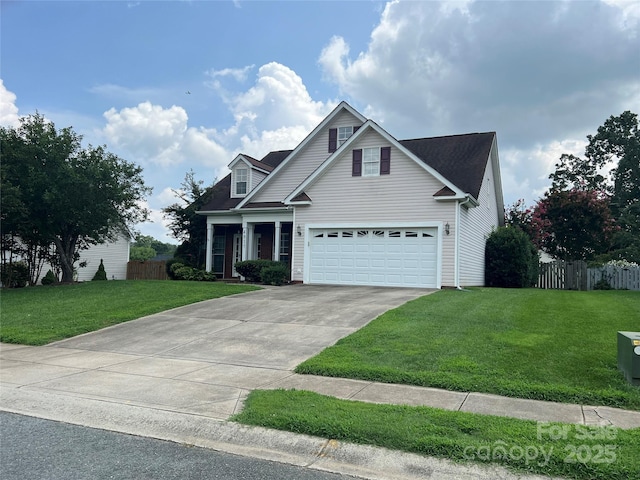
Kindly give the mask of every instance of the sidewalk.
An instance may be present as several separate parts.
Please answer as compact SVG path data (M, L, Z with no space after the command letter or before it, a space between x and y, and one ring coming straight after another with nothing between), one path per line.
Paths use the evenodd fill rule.
M229 416L241 410L242 402L251 389L293 388L309 390L340 398L367 402L431 406L444 409L535 420L591 425L612 425L624 429L640 427L640 412L604 407L595 407L510 398L478 393L453 392L444 390L335 378L299 375L289 371L243 366L219 365L213 362L75 349L52 345L40 347L0 344L0 410L126 433L163 439L246 455L374 479L415 478L487 479L492 478L544 478L514 474L502 468L460 464L431 458L252 427L226 422Z

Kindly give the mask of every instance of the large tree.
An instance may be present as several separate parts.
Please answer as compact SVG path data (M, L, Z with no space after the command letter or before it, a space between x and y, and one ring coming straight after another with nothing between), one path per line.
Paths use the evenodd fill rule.
M206 217L197 213L208 199L213 185L205 186L203 180L196 180L194 171L190 170L185 176L180 189L172 191L180 201L163 209L164 217L169 220L169 227L172 232L172 236L182 242L175 252L175 256L181 258L193 267L200 268L204 265L206 244Z
M610 248L613 234L617 230L609 208L609 198L605 193L592 190L583 190L575 188L570 190L556 190L547 192L534 208L531 220L531 231L534 242L537 246L555 257L566 260L592 260L598 255L604 253Z
M587 191L606 192L609 197L611 212L615 219L618 227L611 237L611 245L607 252L600 256L600 260L617 259L625 259L631 261L640 261L640 136L638 115L630 111L626 111L618 116L611 116L597 130L596 134L587 136L588 142L584 157L564 154L556 165L556 170L550 176L552 183L551 192L564 191L575 189Z
M11 235L52 248L61 269L63 282L72 282L75 262L79 259L79 252L92 245L114 239L134 225L148 218L148 211L139 206L151 189L145 186L141 168L109 152L103 146L82 148L82 138L70 127L57 130L54 124L38 113L22 118L18 128L0 128L0 137L2 152L2 206L3 236Z

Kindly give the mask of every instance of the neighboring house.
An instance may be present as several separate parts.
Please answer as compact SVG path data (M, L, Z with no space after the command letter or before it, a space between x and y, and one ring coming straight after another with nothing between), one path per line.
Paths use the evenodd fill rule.
M130 238L123 234L118 237L116 241L109 241L101 244L93 245L88 249L80 252L80 260L76 263L77 275L76 280L81 282L92 280L99 266L101 258L103 261L108 280L126 280L127 264L129 260L130 246ZM86 262L86 267L81 267L77 266L82 262Z
M73 276L76 281L88 281L92 280L97 270L102 259L105 267L105 271L109 280L126 280L127 264L129 260L130 240L128 234L122 234L114 241L108 241L102 244L92 245L88 249L80 251L80 257L79 261L75 263L77 274ZM37 282L38 285L49 269L52 269L51 265L45 262ZM83 267L78 266L85 261L87 264ZM19 256L14 259L19 261Z
M492 229L504 224L502 190L496 136L494 132L403 140L397 140L377 124L363 116L343 101L293 150L271 152L260 160L240 153L229 165L231 173L214 186L210 197L199 213L207 216L207 245L206 268L224 278L239 277L234 268L236 261L259 258L283 261L290 265L292 281L316 284L371 285L433 288L484 285L484 243Z

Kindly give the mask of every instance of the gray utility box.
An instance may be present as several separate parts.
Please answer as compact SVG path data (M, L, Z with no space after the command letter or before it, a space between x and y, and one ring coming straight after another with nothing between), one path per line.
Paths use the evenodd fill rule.
M618 331L618 367L623 373L628 382L633 385L640 386L640 332L626 332Z

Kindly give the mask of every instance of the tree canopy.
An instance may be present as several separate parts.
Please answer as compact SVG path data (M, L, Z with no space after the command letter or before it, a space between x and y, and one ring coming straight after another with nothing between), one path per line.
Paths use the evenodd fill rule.
M62 272L62 282L73 281L74 264L79 258L79 252L92 245L114 239L121 234L128 234L130 228L148 218L148 211L139 205L152 190L145 186L140 167L107 151L105 146L82 148L82 138L69 127L57 130L54 124L38 113L22 118L18 128L0 128L0 139L2 151L1 179L2 185L2 236L4 242L8 237L19 238L21 244L36 244L51 251Z
M551 187L532 209L526 209L522 201L516 202L506 213L506 223L519 227L531 236L539 247L560 258L572 259L621 260L640 262L640 137L637 114L626 111L619 115L609 117L594 135L587 135L588 143L583 157L563 153L555 167L555 171L549 177L552 182Z
M214 183L208 186L204 186L204 181L196 180L194 171L190 170L186 175L180 190L173 190L174 194L181 200L163 209L164 217L169 220L169 227L174 238L183 241L176 251L175 256L181 258L191 266L201 268L205 261L206 235L206 217L196 213L204 204L208 198Z

